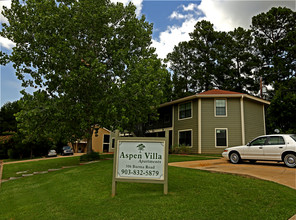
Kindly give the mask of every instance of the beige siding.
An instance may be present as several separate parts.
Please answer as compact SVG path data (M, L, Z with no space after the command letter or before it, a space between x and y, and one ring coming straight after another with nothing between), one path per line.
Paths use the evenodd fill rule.
M265 131L264 124L263 105L264 104L259 104L250 100L245 99L244 102L245 123L246 143L250 142L253 139L258 136L263 135L264 135L264 129Z
M228 143L228 147L239 145L241 145L242 139L241 131L240 100L239 98L227 98L227 117L215 117L215 99L210 98L208 99L201 99L201 113L202 111L201 118L202 127L201 136L201 144L202 142L201 151L203 153L210 153L219 154L223 152L224 148L215 148L215 128L223 128L227 129Z
M92 148L94 152L97 152L102 153L103 151L103 146L104 134L109 135L110 135L110 132L108 130L101 128L98 131L98 136L95 136L95 134L93 134L92 139ZM110 136L110 140L111 142L111 138Z
M173 144L176 145L178 144L178 135L179 131L186 130L192 130L192 148L191 152L193 153L197 153L198 149L198 101L196 100L192 100L192 118L186 119L179 119L179 105L175 105L173 115L174 113L173 119L174 117L173 130Z

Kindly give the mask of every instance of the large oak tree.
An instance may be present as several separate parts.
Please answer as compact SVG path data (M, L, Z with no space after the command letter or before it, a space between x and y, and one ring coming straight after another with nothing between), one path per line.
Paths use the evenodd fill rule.
M151 44L152 25L145 21L145 17L137 18L135 14L135 6L131 4L125 6L119 3L115 4L107 0L59 0L26 0L21 2L13 0L10 9L5 9L3 14L8 20L9 24L4 24L0 35L9 39L16 43L11 54L2 54L2 62L13 62L18 78L23 81L23 86L31 86L37 90L33 95L25 94L22 103L23 110L19 113L17 118L20 123L20 130L24 132L27 138L46 136L59 139L61 135L68 140L85 137L88 139L88 152L91 152L91 137L95 125L114 129L118 128L132 130L135 125L147 121L148 115L156 111L153 107L164 101L164 87L169 78L169 74L155 54Z

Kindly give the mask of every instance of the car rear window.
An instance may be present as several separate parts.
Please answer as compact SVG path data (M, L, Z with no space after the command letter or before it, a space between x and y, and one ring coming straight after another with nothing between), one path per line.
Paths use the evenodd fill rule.
M292 138L296 143L296 135L294 134L289 136Z

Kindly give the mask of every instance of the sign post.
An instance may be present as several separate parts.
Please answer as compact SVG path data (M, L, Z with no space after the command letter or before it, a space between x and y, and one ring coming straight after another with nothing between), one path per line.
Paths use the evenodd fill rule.
M160 138L152 137L154 138L132 137L119 137L117 130L115 136L115 145L114 162L113 169L112 192L112 197L116 196L116 186L117 182L128 182L151 183L164 184L164 194L168 194L168 138L169 136L167 131L165 138Z

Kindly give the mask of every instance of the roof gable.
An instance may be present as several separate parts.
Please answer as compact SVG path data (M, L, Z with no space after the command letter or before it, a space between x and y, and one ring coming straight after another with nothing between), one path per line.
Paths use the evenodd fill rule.
M183 102L189 101L194 99L203 98L247 98L255 101L260 103L269 105L270 103L270 102L260 98L246 94L237 92L222 90L216 89L212 89L214 90L211 90L200 93L182 98L165 103L161 104L160 107L164 107L170 105L177 104Z

